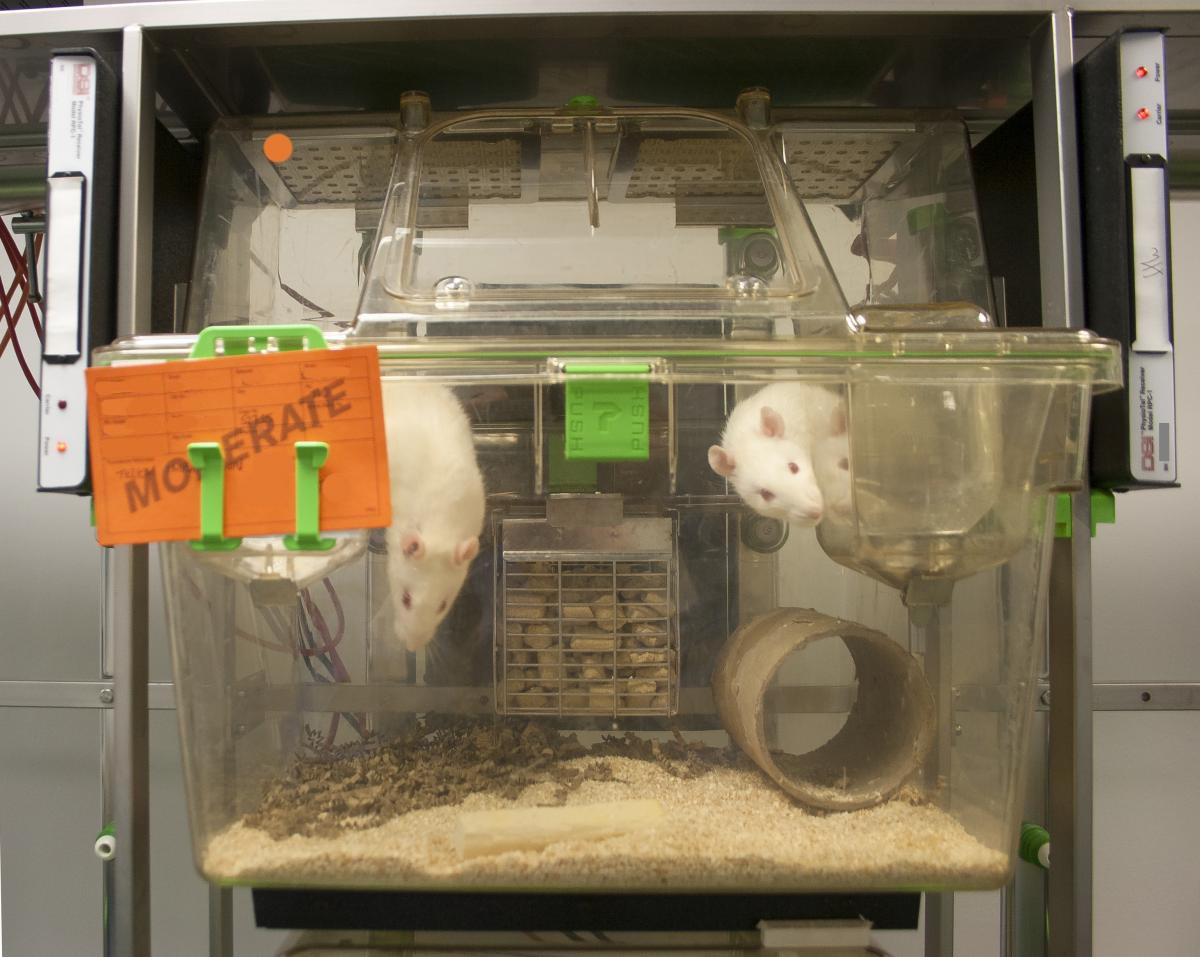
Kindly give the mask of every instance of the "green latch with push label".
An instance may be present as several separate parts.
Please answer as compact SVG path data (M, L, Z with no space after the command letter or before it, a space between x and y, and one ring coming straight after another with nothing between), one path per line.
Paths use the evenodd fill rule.
M566 415L564 452L566 460L615 461L643 461L649 459L649 401L648 384L644 377L649 371L649 363L594 362L564 363Z

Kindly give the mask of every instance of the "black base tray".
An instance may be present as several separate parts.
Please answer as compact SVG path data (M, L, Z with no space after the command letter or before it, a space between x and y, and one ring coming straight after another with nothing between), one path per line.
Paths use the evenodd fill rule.
M879 930L905 930L917 928L921 894L913 893L870 894L716 895L672 894L534 894L410 892L255 888L252 893L256 923L263 928L305 930L498 931L753 931L761 920L791 921L866 918Z

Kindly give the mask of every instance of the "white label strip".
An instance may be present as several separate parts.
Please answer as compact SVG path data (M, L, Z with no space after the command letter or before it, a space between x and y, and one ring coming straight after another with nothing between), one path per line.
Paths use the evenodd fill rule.
M1134 307L1134 340L1131 349L1141 352L1169 352L1171 348L1169 322L1168 251L1165 170L1159 167L1137 167L1129 169Z
M83 247L86 180L80 175L67 174L50 177L48 203L50 228L47 234L45 280L46 305L44 359L73 359L79 357L81 340Z

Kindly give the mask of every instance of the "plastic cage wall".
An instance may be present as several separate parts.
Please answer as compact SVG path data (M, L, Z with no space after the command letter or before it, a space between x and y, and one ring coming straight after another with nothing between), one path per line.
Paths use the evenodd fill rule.
M331 339L335 349L373 343L381 352L395 515L388 530L347 530L332 553L287 555L267 539L218 555L175 542L162 547L196 861L207 878L224 883L490 889L762 891L998 887L1013 863L1021 778L1044 615L1054 491L1079 484L1091 393L1120 384L1116 348L1087 334L994 330L961 128L950 123L772 122L765 96L748 93L732 111L613 109L579 100L560 110L499 110L439 118L417 97L392 121L295 125L293 158L339 145L341 162L315 176L261 159L262 121L238 120L213 132L189 327L275 322L308 308L311 321L354 327ZM146 339L119 344L100 360L170 358L182 344ZM309 241L340 250L335 268L319 269L290 245L301 222ZM296 278L342 284L325 301ZM346 305L357 277L364 281L356 318Z

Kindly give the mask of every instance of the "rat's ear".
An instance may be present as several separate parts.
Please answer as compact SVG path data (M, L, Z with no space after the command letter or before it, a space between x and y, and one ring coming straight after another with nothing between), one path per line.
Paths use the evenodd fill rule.
M846 410L839 406L833 415L831 421L830 434L834 436L845 434L848 426Z
M459 542L455 549L454 556L454 563L460 565L469 562L475 558L479 552L479 541L477 537L473 537Z
M780 414L775 410L768 406L761 407L761 422L762 432L766 437L775 438L779 438L783 436L784 432L784 423Z
M712 445L708 451L708 461L714 472L724 477L728 477L733 473L735 466L735 459L719 445Z
M403 536L401 540L401 549L406 558L418 559L423 557L425 553L425 544L420 534L416 533L408 533Z

